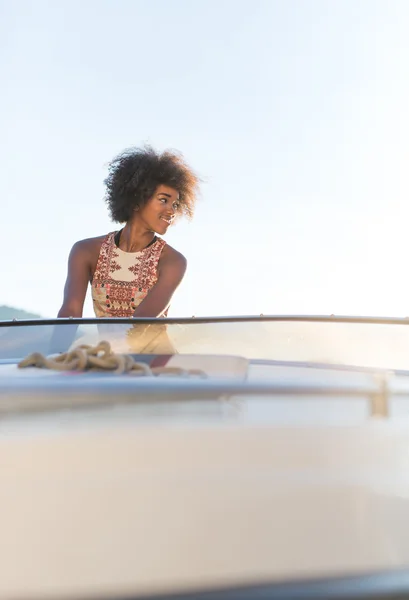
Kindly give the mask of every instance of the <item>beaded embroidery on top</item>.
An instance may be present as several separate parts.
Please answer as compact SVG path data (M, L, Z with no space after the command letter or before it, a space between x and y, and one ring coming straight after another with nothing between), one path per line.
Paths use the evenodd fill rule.
M107 235L102 244L91 286L94 310L96 317L132 317L134 311L158 280L157 268L161 253L166 242L160 238L146 248L138 252L129 253L121 250L115 244L115 231Z

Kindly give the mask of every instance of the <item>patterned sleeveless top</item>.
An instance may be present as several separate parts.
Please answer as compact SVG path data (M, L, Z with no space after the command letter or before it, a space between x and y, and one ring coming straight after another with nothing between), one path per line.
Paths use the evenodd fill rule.
M125 252L116 246L115 239L116 232L111 232L105 238L102 244L93 278L91 284L91 290L94 309L96 317L132 317L135 309L142 301L157 281L157 266L161 253L166 242L159 238L153 243L139 252Z

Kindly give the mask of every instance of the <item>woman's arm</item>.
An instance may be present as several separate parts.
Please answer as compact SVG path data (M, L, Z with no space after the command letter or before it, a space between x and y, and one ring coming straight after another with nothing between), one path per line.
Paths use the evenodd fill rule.
M183 279L186 270L187 262L184 256L169 246L166 246L162 254L158 267L158 280L146 297L135 310L133 316L136 317L160 317L168 307L175 291Z
M87 288L90 278L90 240L83 240L75 243L71 250L68 261L68 271L67 278L65 283L63 303L58 313L57 317L82 317L83 309Z

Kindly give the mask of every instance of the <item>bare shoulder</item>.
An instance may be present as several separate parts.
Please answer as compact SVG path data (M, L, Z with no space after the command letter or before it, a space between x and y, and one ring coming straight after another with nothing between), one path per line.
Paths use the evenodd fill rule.
M91 281L97 264L99 255L103 241L106 239L106 235L79 240L73 246L70 252L68 261L69 263L69 272L78 274L83 271L87 273L87 278Z
M175 249L171 245L166 244L163 249L161 256L160 263L166 263L167 266L172 265L184 271L187 265L187 261L184 255Z
M106 235L96 237L83 239L76 242L73 246L73 250L80 252L91 252L98 248L98 252L99 251L103 242L106 237Z
M96 264L101 249L102 243L106 237L106 235L102 235L92 238L87 238L83 240L76 241L71 249L70 256L70 260L78 260L85 261L91 265Z

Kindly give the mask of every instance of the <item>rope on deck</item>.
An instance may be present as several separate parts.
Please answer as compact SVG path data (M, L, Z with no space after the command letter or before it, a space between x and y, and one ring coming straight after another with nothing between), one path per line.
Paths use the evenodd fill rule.
M206 378L206 374L202 370L196 369L191 369L187 370L177 367L152 367L142 362L136 362L130 354L117 354L112 351L110 344L106 341L101 341L94 347L87 345L81 345L71 351L52 357L47 357L38 352L32 353L18 363L18 368L25 368L32 367L48 369L60 371L72 371L83 372L87 371L106 372L111 372L119 374L125 373L138 376L147 376L170 375L183 376L188 377L192 375Z

